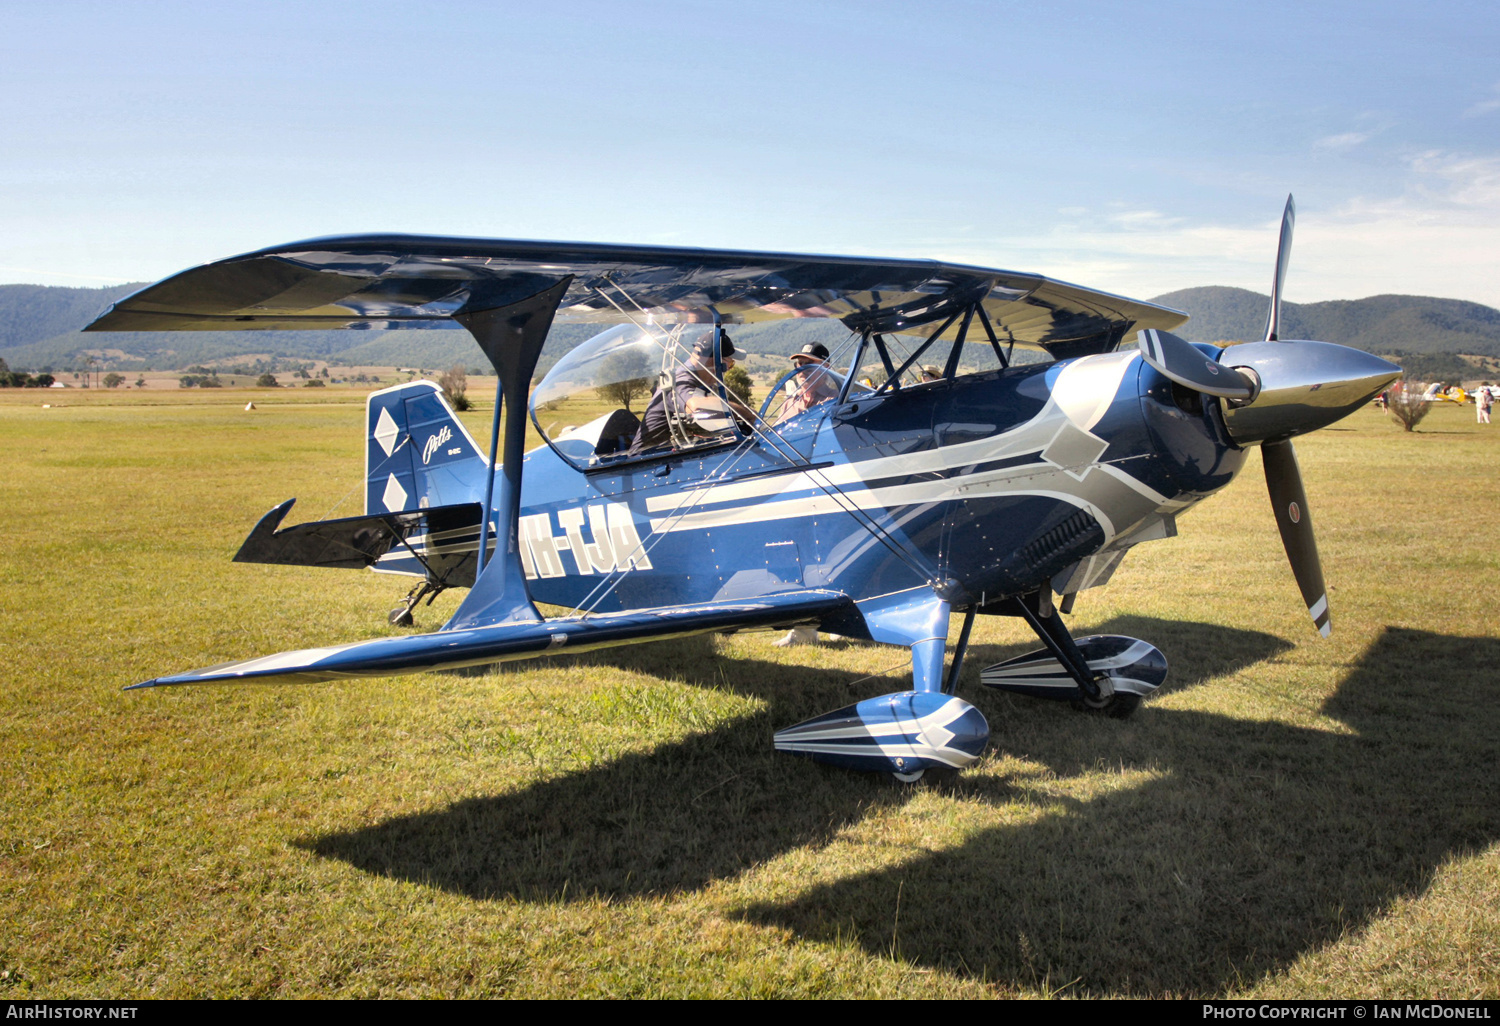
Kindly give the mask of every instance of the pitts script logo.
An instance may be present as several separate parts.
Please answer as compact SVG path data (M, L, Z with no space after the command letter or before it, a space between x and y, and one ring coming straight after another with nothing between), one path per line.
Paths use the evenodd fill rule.
M642 545L629 507L624 502L558 510L556 516L564 535L554 535L550 513L540 513L519 518L520 555L526 578L565 576L574 572L585 575L609 573L616 570L651 569L652 565ZM584 526L586 517L591 540L585 537Z
M452 439L452 432L449 426L443 425L437 434L428 437L422 451L422 461L424 465L428 464L432 456L437 452L440 447ZM448 455L454 455L460 452L459 447L448 451Z

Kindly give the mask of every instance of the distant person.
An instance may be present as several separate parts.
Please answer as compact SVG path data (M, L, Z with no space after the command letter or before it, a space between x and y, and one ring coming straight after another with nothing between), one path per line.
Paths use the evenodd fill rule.
M1490 387L1481 387L1476 394L1477 423L1482 424L1491 424L1490 414L1493 401Z
M787 420L806 411L823 402L837 397L841 383L828 364L829 350L820 343L807 343L798 352L789 357L798 373L788 384L794 389L777 416L777 421Z
M715 373L713 331L708 331L698 339L687 362L676 371L670 391L658 388L649 402L630 448L632 455L669 444L673 441L666 403L671 399L675 416L693 433L705 436L719 435L731 430L730 415L746 426L755 423L756 415L731 392L727 392L728 411L719 396L719 379ZM720 355L726 371L735 364L735 349L729 335L721 332L722 345Z

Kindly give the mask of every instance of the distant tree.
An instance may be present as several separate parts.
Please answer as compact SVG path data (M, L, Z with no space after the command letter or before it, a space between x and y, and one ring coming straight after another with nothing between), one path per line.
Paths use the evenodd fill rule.
M50 387L55 383L55 378L51 373L43 372L31 378L25 382L25 387L39 387L43 388Z
M105 374L102 380L104 387L112 389L117 388L127 380L123 375L115 372L110 372Z
M753 382L747 371L737 365L728 369L723 377L726 388L748 406L753 406Z
M304 382L304 387L316 387L321 388L326 386L323 380L316 378L311 378Z
M1414 431L1415 427L1428 413L1431 403L1423 397L1425 389L1424 384L1403 379L1387 390L1387 411L1394 420L1403 426L1404 430L1409 432Z
M135 387L142 388L146 386L146 380L143 375L138 377L135 383Z
M453 409L457 411L466 411L472 409L472 403L466 397L467 375L465 368L460 365L455 365L439 376L438 383Z
M269 373L263 373L256 379L256 387L272 388L279 387L276 377Z
M652 371L649 361L644 353L626 350L614 354L602 362L596 377L596 393L601 398L633 412L632 405L634 401L651 393Z

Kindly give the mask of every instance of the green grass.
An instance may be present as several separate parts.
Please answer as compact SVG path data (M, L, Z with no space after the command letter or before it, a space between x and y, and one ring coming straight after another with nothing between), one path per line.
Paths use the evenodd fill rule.
M905 685L900 651L847 644L779 651L764 633L696 639L508 667L500 673L281 687L210 687L121 694L120 686L170 670L383 633L403 581L370 574L237 565L228 560L258 515L294 494L298 519L358 512L363 397L295 394L245 413L246 393L135 397L0 395L7 524L0 559L0 788L0 998L192 996L525 996L1500 995L1500 758L1496 755L1500 522L1494 485L1498 436L1445 406L1407 435L1369 411L1297 443L1330 583L1335 635L1315 638L1284 563L1257 462L1225 493L1182 519L1180 538L1136 549L1109 588L1081 595L1073 630L1130 633L1158 644L1173 665L1164 691L1123 724L978 688L980 667L1035 646L1006 618L979 626L962 690L992 723L991 751L951 789L907 788L773 754L771 732L807 716ZM418 618L430 630L458 601L448 594Z

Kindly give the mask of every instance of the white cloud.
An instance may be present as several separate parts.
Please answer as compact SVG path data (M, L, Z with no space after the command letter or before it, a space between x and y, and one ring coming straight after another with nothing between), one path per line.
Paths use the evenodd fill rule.
M1181 218L1172 218L1155 210L1133 210L1110 215L1109 220L1127 230L1143 230L1158 229L1181 223Z
M1358 145L1370 138L1370 134L1366 132L1347 132L1325 137L1315 141L1314 146L1321 149L1346 150Z
M59 285L77 287L91 287L121 284L128 280L124 278L82 274L20 266L0 265L0 273L6 276L8 280L23 280L28 284Z
M1421 294L1466 299L1500 308L1500 157L1430 151L1408 158L1405 188L1389 197L1354 197L1332 208L1299 210L1286 297L1295 302L1358 298L1381 293ZM930 246L926 252L969 263L1038 272L1102 289L1144 298L1185 287L1219 284L1269 292L1281 211L1274 205L1260 224L1197 223L1141 212L1080 224L1062 222L1039 235L990 239L982 250L975 240L948 239Z
M1474 117L1483 115L1500 109L1500 83L1491 89L1495 95L1488 99L1477 102L1463 112L1463 117Z

